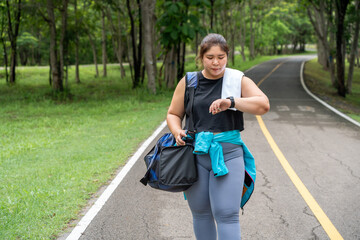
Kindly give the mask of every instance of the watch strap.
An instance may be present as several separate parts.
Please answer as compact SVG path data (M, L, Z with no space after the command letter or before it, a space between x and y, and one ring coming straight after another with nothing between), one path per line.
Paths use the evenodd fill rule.
M235 101L233 96L229 96L231 97L227 97L227 99L230 99L231 103L230 107L228 108L234 108L235 106Z

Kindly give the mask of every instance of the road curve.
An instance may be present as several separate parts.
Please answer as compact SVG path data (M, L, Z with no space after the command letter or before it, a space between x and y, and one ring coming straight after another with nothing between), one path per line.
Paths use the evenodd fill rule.
M269 132L286 159L343 239L360 239L360 128L335 114L316 101L305 92L300 82L300 68L303 61L308 59L312 56L298 56L273 60L259 65L246 72L247 76L254 80L267 95L270 99L271 111L262 117ZM245 114L245 129L242 133L243 138L255 157L257 168L257 177L255 191L244 212L240 217L243 239L329 239L329 236L284 170L265 137L255 116ZM142 185L139 181L145 171L142 155L86 229L80 239L170 239L195 239L193 235L191 214L181 193L174 194L158 191ZM65 235L59 239L66 239ZM165 128L162 132L169 131Z

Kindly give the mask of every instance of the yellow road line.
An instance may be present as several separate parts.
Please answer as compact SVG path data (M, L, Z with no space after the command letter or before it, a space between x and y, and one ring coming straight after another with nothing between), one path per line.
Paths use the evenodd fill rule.
M331 222L319 205L302 182L285 157L273 139L266 127L260 115L256 117L259 123L261 129L273 151L287 174L301 195L324 229L330 238L330 239L334 239L338 240L343 239L335 227Z
M267 74L264 78L261 79L257 85L260 86L261 83L266 79L276 70L284 63L286 62L282 62L280 63L276 66L275 66L273 70Z
M285 171L301 195L322 226L325 231L330 239L339 240L343 240L343 238L340 234L327 216L313 197L291 166L279 148L276 143L267 129L263 120L260 115L256 117L261 129L269 144ZM278 68L279 68L283 62L279 64L267 75L257 84L258 86L267 78Z

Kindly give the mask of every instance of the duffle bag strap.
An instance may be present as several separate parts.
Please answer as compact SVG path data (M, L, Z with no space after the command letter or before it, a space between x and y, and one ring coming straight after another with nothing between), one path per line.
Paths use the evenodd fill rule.
M186 79L185 77L186 83L186 89L188 96L189 99L188 104L190 106L186 106L188 107L190 111L188 113L189 118L186 125L186 129L189 131L194 133L195 131L193 115L193 107L195 91L200 77L200 71L198 72L191 72L186 74Z

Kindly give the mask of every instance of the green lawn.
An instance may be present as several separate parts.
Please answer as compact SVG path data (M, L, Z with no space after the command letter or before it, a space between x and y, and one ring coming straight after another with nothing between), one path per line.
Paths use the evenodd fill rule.
M98 188L109 180L117 169L129 158L139 144L164 120L172 93L168 90L150 97L145 89L132 90L130 78L120 79L118 67L109 67L108 77L96 79L89 74L90 68L81 68L81 78L83 83L79 85L71 84L72 99L60 101L51 94L47 81L47 69L26 68L18 71L18 83L14 86L0 85L0 216L0 239L53 239L67 224L72 219L76 218L79 211Z
M122 166L137 148L155 129L165 118L172 95L172 90L161 90L155 95L151 95L143 88L132 90L130 74L127 68L127 77L121 79L118 65L108 66L108 77L94 78L94 66L80 68L81 84L74 84L74 68L70 68L69 75L70 98L66 98L62 95L55 95L51 92L48 82L48 68L29 67L17 69L17 83L13 86L6 85L4 80L0 82L0 239L55 239L68 225L71 220L77 218L80 211L99 188L113 178L117 169ZM244 71L254 65L279 56L261 57L245 63L237 58L237 67ZM186 67L186 71L195 71L194 61L188 61ZM0 72L2 80L4 74Z
M360 68L355 67L354 70L352 90L352 94L347 94L345 98L341 97L337 94L337 91L331 84L330 72L324 70L322 66L317 62L317 59L313 59L305 64L304 72L305 80L306 84L311 91L326 102L351 117L356 121L360 122ZM347 79L348 63L346 63L345 79Z

